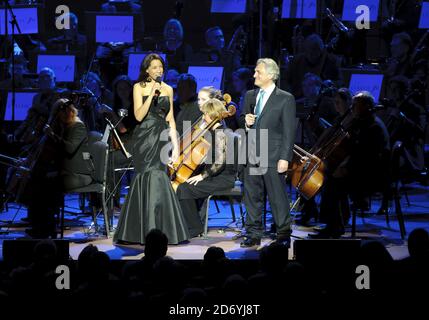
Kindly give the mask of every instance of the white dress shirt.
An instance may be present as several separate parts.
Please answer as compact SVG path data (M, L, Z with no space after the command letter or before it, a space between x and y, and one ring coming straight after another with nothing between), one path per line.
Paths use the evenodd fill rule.
M270 96L275 89L275 85L273 82L273 84L268 87L269 88L264 89L264 94L261 109L261 114ZM262 89L258 92L258 94L256 98L256 103L255 107L253 111L255 113L256 110L255 110L258 100L260 96L260 92Z

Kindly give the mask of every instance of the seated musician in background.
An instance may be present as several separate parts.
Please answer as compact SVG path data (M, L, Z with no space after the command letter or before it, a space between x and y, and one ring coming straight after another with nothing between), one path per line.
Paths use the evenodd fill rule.
M184 32L183 27L180 21L176 19L169 19L165 24L163 34L163 41L157 50L165 53L168 63L168 67L171 68L182 71L183 68L181 64L183 62L191 60L193 55L192 48L190 45L183 42Z
M212 86L208 86L201 88L199 92L198 93L198 104L201 110L201 106L210 99L217 99L224 102L224 97L222 94L221 90L219 90ZM235 113L235 115L222 120L222 125L230 129L235 130L239 127L238 124L238 119ZM235 103L231 101L230 104L234 105L237 110L238 108Z
M39 74L38 85L39 93L34 96L32 106L28 111L26 118L16 130L14 134L15 138L22 146L26 146L35 141L41 135L43 128L49 117L53 103L64 93L64 90L57 87L56 82L55 74L51 68L43 68Z
M28 62L22 53L21 55L15 56L14 61L15 65L14 66L14 74L15 88L17 89L28 88L32 88L37 86L37 82L34 80L24 76L29 73L28 66ZM8 71L8 75L6 79L0 82L0 88L12 89L12 62L10 58L9 60Z
M141 5L129 0L109 0L101 5L101 11L111 13L130 13L135 14L134 25L134 32L135 36L132 42L111 42L99 44L96 49L96 57L98 61L100 69L100 75L104 82L110 84L113 80L122 71L120 71L125 63L130 52L137 51L142 51L141 42L143 40L144 30L144 22L142 6Z
M78 111L71 100L65 99L60 99L53 105L53 112L57 113L57 120L51 126L45 125L45 132L54 142L59 150L60 168L60 176L63 188L65 192L91 184L94 169L88 147L88 136L85 124L78 118Z
M82 74L84 72L86 64L88 58L87 53L87 39L86 35L79 33L78 26L78 17L73 13L63 14L63 20L69 19L69 28L60 29L61 35L49 39L47 43L48 49L56 51L67 52L72 51L78 55L77 68L78 74Z
M323 80L329 79L338 85L341 81L341 77L338 60L336 56L327 52L324 42L318 34L311 34L305 38L303 52L297 55L293 60L290 65L288 72L289 85L291 89L292 94L298 99L303 96L302 85L305 74L312 73L318 76Z
M335 109L334 95L337 89L333 85L332 81L328 80L323 81L316 75L308 72L304 77L303 84L302 82L303 97L297 100L297 104L303 105L305 113L307 114L304 124L305 133L310 145L314 145L318 138L326 127L333 123L338 115Z
M202 88L201 88L199 92L198 93L198 104L201 110L202 105L206 102L211 99L216 99L221 100L223 99L222 92L214 87L212 86L206 86Z
M198 210L197 199L202 199L207 197L214 192L234 187L235 179L235 174L233 165L227 164L227 152L232 152L227 150L227 136L225 132L225 127L219 122L213 126L210 132L211 136L211 147L208 158L200 173L190 178L184 183L180 184L176 192L185 218L189 229L190 236L195 237L199 235L203 232L203 219L199 213L199 211L205 212L206 206ZM207 123L211 123L214 119L219 118L222 113L226 110L223 102L217 99L210 99L204 103L201 107L204 119Z
M414 32L418 29L419 19L415 17L419 17L421 9L421 1L417 0L398 0L394 1L390 0L382 0L380 4L381 10L381 15L383 19L383 22L381 27L382 37L389 41L390 41L393 34L401 32Z
M229 88L230 83L233 71L237 69L241 66L241 57L239 52L235 50L234 46L231 42L225 47L225 39L224 34L222 30L219 26L216 26L208 29L205 34L205 39L207 47L202 49L195 55L194 59L198 61L205 62L210 62L219 64L224 67L225 81L225 88Z
M198 105L197 100L197 84L196 80L194 76L190 74L180 74L177 86L177 91L179 103L179 111L176 117L176 128L180 137L186 129L184 121L190 122L189 126L201 117L201 112Z
M176 110L179 110L179 104L177 92L177 87L180 74L179 73L176 69L169 69L165 74L164 78L164 82L166 83L173 88L173 97L174 103L173 101L174 109L174 110L176 114ZM177 114L174 115L177 116Z
M25 231L33 238L56 238L56 230L55 215L59 212L62 201L62 192L90 184L92 180L91 175L92 169L86 143L87 135L85 127L77 117L77 111L68 99L57 99L53 104L50 110L48 124L44 125L44 133L33 145L27 158L32 166L32 171L24 192L24 198L28 207L28 218L32 228Z
M134 115L133 108L133 83L131 79L126 75L119 75L114 81L112 85L113 95L113 102L112 109L116 116L120 110L123 109L128 111L128 115L121 121L121 126L119 129L120 133L127 135L122 137L127 142L130 140L133 130L138 123ZM110 120L114 123L116 122Z
M232 84L234 91L235 101L237 101L237 110L235 116L239 117L244 107L244 97L247 91L253 89L254 85L253 74L251 70L243 67L238 69L233 72L232 79Z
M90 94L89 98L82 100L79 105L79 116L86 126L89 131L103 131L105 126L103 115L104 112L109 112L113 103L113 95L111 91L107 89L103 82L97 73L89 72L82 75L81 82L82 92ZM106 110L105 105L109 108Z
M399 168L402 173L406 173L412 175L425 169L424 154L424 148L425 130L427 123L427 113L425 109L414 101L414 92L410 92L409 80L403 76L395 76L389 82L389 98L387 108L384 113L383 119L390 135L390 139L392 146L398 141L402 141L403 151L400 158Z
M394 34L390 43L390 56L387 60L386 63L380 66L381 70L387 78L391 78L398 75L402 75L407 77L411 77L413 73L412 71L410 57L412 50L413 45L412 40L409 34L404 32Z
M348 201L349 195L354 206L358 208L368 209L368 196L377 191L384 192L388 182L390 150L389 137L385 125L374 113L375 102L370 92L361 92L353 97L352 104L353 125L349 129L350 138L347 145L348 152L346 158L336 167L328 167L327 174L322 190L322 196L320 206L321 216L326 217L326 228L321 230L318 234L310 236L314 238L338 238L345 232L344 228L348 221L350 215Z
M328 144L328 140L332 138L332 136L338 128L339 126L343 126L347 130L350 123L345 118L348 114L351 107L352 96L348 88L339 88L334 95L335 109L338 114L337 118L333 122L331 127L324 129L323 133L319 137L314 145L310 148L310 153L320 155L320 151ZM301 215L300 219L295 220L295 224L307 226L310 220L315 217L319 216L319 220L321 222L326 223L326 217L322 215L324 212L320 215L319 215L317 205L314 197L308 200L301 198ZM325 163L326 166L329 172L329 163Z

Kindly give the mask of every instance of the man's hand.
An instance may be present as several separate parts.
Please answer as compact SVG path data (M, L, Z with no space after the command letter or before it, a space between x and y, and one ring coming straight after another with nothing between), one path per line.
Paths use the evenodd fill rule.
M254 114L250 114L250 113L245 115L246 126L249 127L250 127L255 123L256 117Z
M283 173L287 171L288 169L288 163L289 165L288 161L284 160L283 161L282 159L278 161L277 168L278 173Z

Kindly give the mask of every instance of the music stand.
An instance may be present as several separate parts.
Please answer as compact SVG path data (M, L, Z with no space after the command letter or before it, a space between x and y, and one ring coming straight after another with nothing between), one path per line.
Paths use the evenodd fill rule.
M108 152L108 162L105 164L111 168L114 168L113 160L111 151L113 143L114 138L118 143L121 151L127 159L130 159L132 156L126 149L124 145L117 132L116 127L127 115L127 110L122 110L118 121L115 126L108 118L105 118L107 124L103 136L102 141L109 145ZM114 181L113 189L106 192L107 196L106 203L108 203L108 214L111 218L111 225L113 225L113 198L125 175L126 171L131 170L132 165L132 161L130 161L128 167L120 170L125 171L117 182L115 180L115 174L116 170L113 170L112 173L113 177L109 181Z

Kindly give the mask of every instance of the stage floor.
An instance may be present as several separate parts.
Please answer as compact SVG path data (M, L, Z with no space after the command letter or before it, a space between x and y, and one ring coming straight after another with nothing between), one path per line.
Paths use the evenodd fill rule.
M240 240L233 241L232 237L240 231L241 227L238 204L234 205L237 216L237 223L232 222L230 207L228 202L218 200L219 212L213 202L210 206L208 239L198 238L191 239L188 243L169 246L167 254L176 259L185 260L189 259L196 260L202 259L208 247L213 246L222 247L230 259L257 259L259 254L257 249L246 249L240 248ZM70 254L73 259L77 259L83 248L90 243L96 245L101 251L105 251L112 259L140 259L144 254L144 247L139 245L114 245L111 240L87 231L91 221L90 216L80 214L77 203L77 196L68 196L66 200L66 210L71 212L66 214L66 225L65 238L70 240ZM409 254L405 242L401 240L398 223L392 205L389 225L386 224L385 216L367 215L363 218L357 217L357 236L365 241L376 240L382 241L395 259L400 259L405 257ZM411 205L407 204L405 197L400 199L408 233L415 228L424 228L429 231L429 188L416 184L407 191ZM15 239L27 237L25 231L26 226L20 219L26 216L26 209L11 203L7 211L0 214L0 219L2 227L1 231L8 231L4 234L0 234L0 259L2 259L2 244L4 239ZM293 224L293 241L299 238L305 238L310 233L314 232L312 227L303 227ZM376 198L372 203L372 212L377 212L381 202ZM261 247L272 241L268 238L263 239ZM350 238L350 227L342 238ZM271 223L271 217L268 213L267 222L267 230ZM293 259L293 242L288 258ZM114 226L117 222L117 217L114 218ZM103 223L100 216L99 223Z

